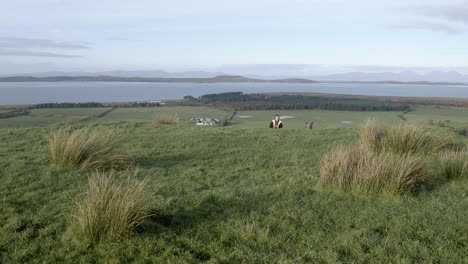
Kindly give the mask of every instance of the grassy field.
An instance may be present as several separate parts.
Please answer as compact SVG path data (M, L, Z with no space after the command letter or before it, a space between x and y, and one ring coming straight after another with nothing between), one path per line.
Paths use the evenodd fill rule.
M16 128L25 127L46 126L62 122L73 122L88 118L94 117L110 109L108 108L53 108L49 109L35 109L29 110L30 114L10 118L0 119L0 128Z
M80 169L64 170L51 167L47 147L47 136L56 126L10 129L0 129L0 262L5 263L305 263L467 263L466 249L468 244L468 181L460 180L451 182L438 177L420 193L414 195L381 197L365 196L321 189L318 184L320 158L335 145L350 143L357 140L358 132L356 128L326 128L318 130L246 128L251 124L223 127L209 127L158 125L147 122L120 122L112 124L90 124L94 126L115 129L125 151L139 166L138 179L147 178L150 192L154 193L150 208L153 215L138 229L138 233L118 243L106 243L93 247L81 247L69 242L66 218L90 173ZM359 117L344 112L347 118L334 118L336 122L349 119L360 123ZM121 120L131 120L139 114L123 108L128 115ZM157 112L145 112L148 121ZM188 116L194 115L189 111L180 113ZM392 115L382 115L389 120L393 120ZM270 113L264 113L268 122Z
M221 110L216 109L207 107L156 107L152 108L146 107L142 107L138 108L118 108L104 117L97 121L139 121L137 122L146 121L151 121L156 119L160 115L171 115L176 116L183 121L187 121L192 118L201 117L215 118L222 119L227 113Z
M46 109L34 109L30 111L33 116L56 116L83 117L94 117L110 109L108 108L50 108Z
M397 116L398 112L356 112L317 110L307 110L277 111L263 110L261 111L244 111L238 112L236 117L233 120L233 124L248 128L257 128L268 127L270 120L272 120L275 114L279 114L282 118L285 129L291 129L304 128L304 122L314 122L314 128L321 129L325 128L348 127L358 127L365 121L369 119L374 119L389 123L397 123L401 121Z
M54 124L61 122L68 122L73 120L59 117L43 117L27 115L22 115L24 116L11 117L13 118L0 119L0 128L23 128L27 127L46 126Z
M93 118L110 108L73 108L51 109L32 109L30 115L4 119L0 119L0 127L5 128L43 126L65 121L74 121L90 117L93 122L120 122L124 121L137 122L155 121L160 115L177 116L183 123L194 117L205 117L223 119L228 112L208 107L190 107L179 106L175 107L161 107L117 108L101 118ZM245 128L261 128L268 127L270 121L277 112L282 116L293 116L293 118L283 120L286 129L292 129L303 128L305 122L314 121L314 128L319 129L342 127L358 128L365 120L374 119L389 124L397 124L404 121L398 116L402 112L357 112L317 110L291 110L285 111L265 110L263 111L239 111L231 123L233 125ZM404 115L406 119L405 123L421 126L438 127L438 123L442 122L445 126L462 127L468 127L468 110L459 109L427 108L420 107Z
M234 119L232 124L248 128L255 128L268 127L270 121L276 113L281 115L279 116L295 117L283 119L284 127L293 129L303 128L305 122L314 122L314 127L318 129L341 127L358 127L367 120L372 119L391 125L403 123L420 126L431 127L437 127L437 122L444 122L447 126L460 127L468 127L468 110L450 109L422 108L417 108L412 111L404 115L405 121L400 118L401 112L363 112L341 111L313 110L272 111L268 110L256 111L240 111ZM431 120L433 125L429 124Z
M405 115L410 123L417 125L427 126L432 119L433 123L444 122L451 126L456 127L468 127L468 110L458 109L448 109L422 108L417 108L416 110L409 113Z

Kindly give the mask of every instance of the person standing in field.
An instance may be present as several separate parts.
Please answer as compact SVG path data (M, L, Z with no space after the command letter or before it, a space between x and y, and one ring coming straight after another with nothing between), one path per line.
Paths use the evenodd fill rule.
M283 125L279 115L275 115L274 119L272 120L270 124L270 128L283 128Z

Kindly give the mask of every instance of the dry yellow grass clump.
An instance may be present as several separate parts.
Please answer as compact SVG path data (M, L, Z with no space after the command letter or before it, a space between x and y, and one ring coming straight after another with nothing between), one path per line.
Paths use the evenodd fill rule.
M75 240L82 243L91 244L108 241L116 241L128 236L142 223L145 218L149 216L147 212L149 203L151 196L146 189L147 180L139 181L133 176L129 176L123 180L117 180L113 174L95 173L89 179L83 194L77 197L75 204L69 218L69 228Z
M156 118L155 123L161 125L175 125L179 124L180 121L178 117L176 116L163 114L161 115L160 115Z
M52 133L49 137L49 147L51 163L55 166L63 168L80 168L98 170L110 170L108 169L120 170L125 169L131 166L131 161L129 157L120 153L118 142L114 131L103 129L93 129L84 127L76 129L70 128L62 128Z
M417 190L427 179L427 172L425 168L426 159L420 156L408 155L400 155L390 152L373 152L358 146L342 146L336 148L329 153L325 155L321 162L320 173L320 182L327 184L331 184L343 190L352 191L357 191L367 193L386 193L399 194L410 193Z
M320 182L327 184L331 184L343 190L357 191L368 193L388 193L399 194L415 192L424 183L429 180L428 160L437 153L451 145L453 137L444 135L438 131L417 127L400 125L393 127L380 125L373 121L367 121L361 128L358 144L354 145L337 147L323 157L321 162L320 173ZM466 152L445 152L440 159L445 172L448 178L468 174L468 164L464 161L466 156Z
M441 154L439 159L441 168L445 177L448 179L468 179L468 147L457 150L448 150L442 153Z
M439 151L451 143L451 138L429 129L419 127L402 125L398 126L390 127L380 125L375 121L368 121L361 127L360 140L360 145L370 150L378 152L387 151L402 154L433 154Z

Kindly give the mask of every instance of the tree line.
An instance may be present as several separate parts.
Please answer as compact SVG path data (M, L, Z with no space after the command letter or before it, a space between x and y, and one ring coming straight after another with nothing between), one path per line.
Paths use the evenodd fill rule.
M95 102L85 102L83 103L46 103L36 104L29 107L29 109L33 109L54 108L89 108L110 107L153 107L160 106L160 103L156 102L126 102L118 103L106 104Z
M352 111L411 111L410 105L405 103L358 98L322 96L288 95L247 94L240 92L228 92L230 93L211 94L207 94L197 98L186 96L185 99L193 101L195 100L203 104L207 104L219 107L228 107L237 110L287 110L314 109L329 110Z

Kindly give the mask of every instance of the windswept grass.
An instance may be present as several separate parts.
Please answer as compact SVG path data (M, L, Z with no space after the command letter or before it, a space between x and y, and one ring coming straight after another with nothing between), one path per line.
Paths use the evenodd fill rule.
M468 179L468 148L466 147L460 150L452 151L454 150L448 151L441 153L440 158L440 165L442 169L444 175L448 180L455 179Z
M400 126L388 127L381 125L376 122L371 120L366 122L361 128L360 141L360 145L372 151L379 152L393 152L399 154L433 154L441 150L451 143L451 138L434 131L433 130L420 127L401 125Z
M119 170L128 168L131 164L129 157L120 153L118 143L116 139L115 133L111 130L84 128L74 129L70 128L61 128L49 135L49 147L51 163L55 166L63 168L80 168L96 170L105 170L112 169Z
M76 241L87 244L96 244L100 242L111 241L117 241L130 235L143 221L148 216L147 209L151 196L146 189L147 180L139 181L134 176L129 176L124 180L117 180L112 173L95 173L89 179L84 193L77 198L69 219L69 228Z
M411 193L417 190L427 179L428 174L425 168L425 160L423 157L414 155L400 155L390 152L382 152L378 153L367 150L358 146L342 146L336 148L332 151L324 156L321 162L320 173L320 181L324 184L330 184L346 191L356 191L366 193L381 193L400 194Z
M175 125L179 124L180 120L179 119L176 115L172 115L162 114L158 116L155 121L157 123L155 124L164 125Z

